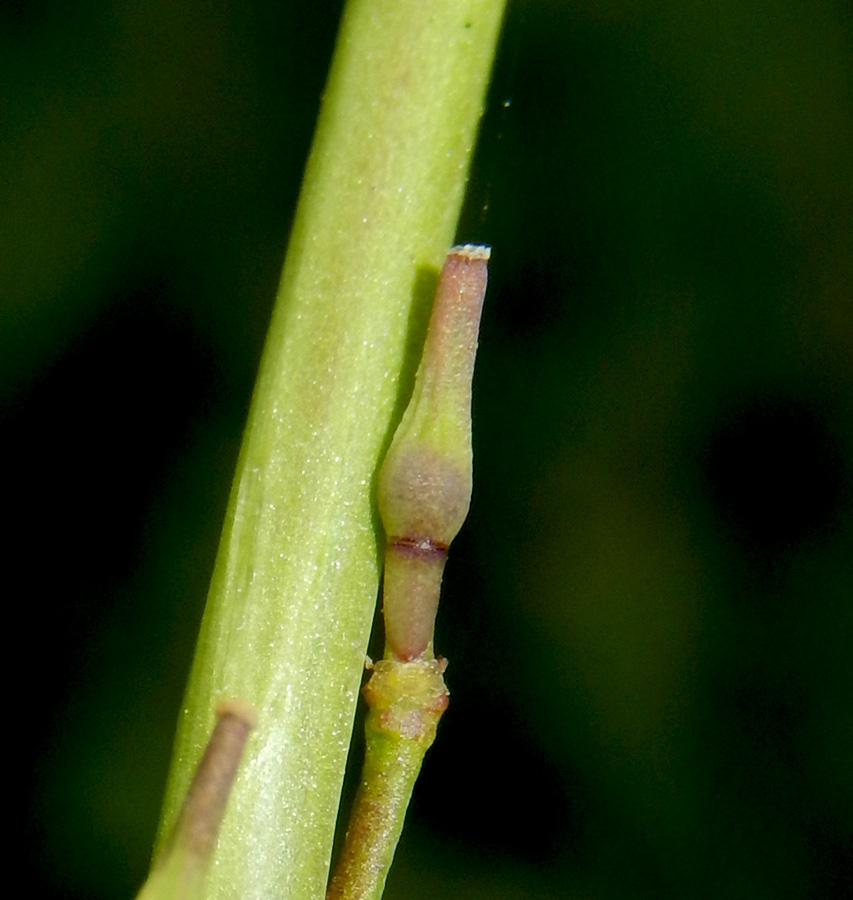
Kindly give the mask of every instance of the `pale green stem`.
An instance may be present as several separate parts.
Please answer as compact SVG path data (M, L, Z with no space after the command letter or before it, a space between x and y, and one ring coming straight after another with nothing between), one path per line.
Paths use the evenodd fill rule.
M439 720L449 701L443 678L444 662L432 658L405 662L389 659L378 661L364 692L369 709L365 725L366 743L364 764L343 847L325 900L380 900L403 825L405 814L425 754L434 740Z
M187 694L180 718L159 841L170 831L202 751L212 710L224 697L241 696L257 708L260 722L229 802L208 884L208 897L232 900L318 900L324 895L338 803L363 662L378 587L379 569L374 513L374 475L394 422L414 290L426 274L433 279L453 238L505 0L349 0L343 20L246 431Z

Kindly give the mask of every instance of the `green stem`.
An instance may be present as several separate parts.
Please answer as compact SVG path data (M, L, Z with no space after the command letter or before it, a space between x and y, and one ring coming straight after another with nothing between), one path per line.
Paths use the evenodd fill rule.
M433 281L453 236L505 0L350 0L345 12L244 439L178 733L158 844L171 830L204 745L208 720L219 700L240 695L258 709L260 725L238 778L223 823L206 895L212 898L310 900L324 895L339 796L379 576L373 478L394 423L414 293L426 276Z
M444 662L432 658L407 662L387 658L378 662L364 692L370 710L365 723L366 744L364 764L343 847L325 900L377 900L381 897L401 831L408 804L426 752L434 741L438 722L449 701L443 678Z

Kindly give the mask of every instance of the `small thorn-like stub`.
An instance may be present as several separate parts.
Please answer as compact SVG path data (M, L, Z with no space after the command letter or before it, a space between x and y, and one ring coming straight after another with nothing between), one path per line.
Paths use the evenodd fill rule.
M227 802L248 737L257 722L257 716L252 706L243 700L231 699L222 702L216 710L217 721L189 788L172 835L163 849L148 880L138 896L139 900L202 900L205 876L212 857Z
M488 275L489 247L464 244L450 249L439 279L434 305L412 397L381 469L378 482L378 507L387 537L383 599L387 651L400 660L413 660L430 650L446 551L467 516L472 492L471 390L480 319Z
M190 787L176 827L175 842L182 845L185 850L200 857L209 857L212 853L230 792L247 739L257 720L257 716L250 704L238 699L223 701L216 710L217 722Z

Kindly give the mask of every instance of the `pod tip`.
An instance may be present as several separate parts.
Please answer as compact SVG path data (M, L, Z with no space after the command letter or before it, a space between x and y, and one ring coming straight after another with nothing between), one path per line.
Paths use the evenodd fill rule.
M491 249L488 245L474 244L456 245L450 249L449 254L464 257L471 260L482 260L489 261L491 254Z

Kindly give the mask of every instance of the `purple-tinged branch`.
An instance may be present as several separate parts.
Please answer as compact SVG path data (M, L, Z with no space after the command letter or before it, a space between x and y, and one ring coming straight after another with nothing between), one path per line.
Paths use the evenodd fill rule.
M184 800L173 833L163 848L137 900L202 900L204 893L206 876L213 854L226 805L249 734L256 724L255 710L245 701L234 699L221 703L217 709L217 721Z
M383 598L388 651L398 659L410 660L430 651L446 550L460 529L470 506L472 479L471 422L471 388L481 312L486 289L489 247L467 245L451 248L440 275L433 310L411 401L396 434L379 475L378 508L388 537Z

